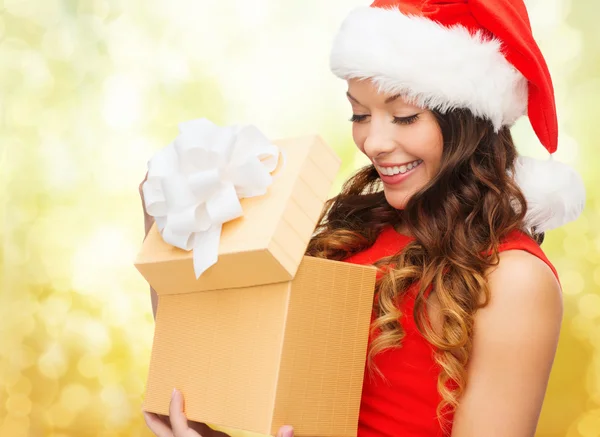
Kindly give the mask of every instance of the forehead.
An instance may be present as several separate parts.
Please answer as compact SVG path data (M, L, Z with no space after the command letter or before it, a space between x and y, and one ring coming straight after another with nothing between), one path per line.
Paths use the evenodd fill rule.
M347 79L348 86L347 89L347 94L350 101L358 104L367 105L392 105L414 106L400 94L381 93L371 79Z

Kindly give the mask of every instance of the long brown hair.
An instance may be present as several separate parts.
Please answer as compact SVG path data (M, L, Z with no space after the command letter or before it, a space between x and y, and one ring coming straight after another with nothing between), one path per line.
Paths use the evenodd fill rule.
M435 359L441 369L437 386L443 401L438 406L438 416L455 409L466 384L466 366L471 352L474 318L477 309L485 305L490 297L485 272L498 263L498 244L511 230L522 229L526 205L525 198L511 177L517 153L508 127L496 132L490 122L475 117L467 110L458 109L444 114L434 112L444 140L441 168L438 174L409 200L404 210L396 210L387 203L377 171L372 165L360 170L344 184L339 195L329 201L307 251L312 256L341 260L372 245L386 226L403 226L414 239L399 253L377 264L387 268L377 283L375 304L376 318L371 328L373 337L368 355L369 366L373 367L373 357L385 349L401 347L404 332L399 320L401 315L397 303L413 285L416 289L414 317L421 334L436 348ZM428 293L435 294L440 305L441 329L434 330L427 316Z

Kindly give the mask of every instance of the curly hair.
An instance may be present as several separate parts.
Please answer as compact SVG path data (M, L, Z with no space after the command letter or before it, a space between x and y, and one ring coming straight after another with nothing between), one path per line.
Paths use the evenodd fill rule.
M474 117L470 111L459 109L443 114L433 111L442 133L444 143L440 170L430 182L411 197L404 210L396 210L387 203L377 171L372 165L362 168L344 184L339 195L328 201L307 251L308 255L337 260L342 260L373 245L382 230L388 226L403 227L413 238L402 251L377 263L382 273L377 283L374 304L376 317L371 327L372 339L368 354L368 366L373 369L373 357L385 349L401 347L404 332L400 322L401 313L396 303L412 289L416 294L413 317L421 334L435 347L435 359L439 366L438 390L442 400L437 409L439 419L456 407L467 383L466 367L471 351L475 311L487 304L490 294L486 279L486 271L498 263L498 244L513 230L523 230L533 237L539 237L524 229L523 222L527 201L511 176L517 155L510 131L506 128L496 132L490 122ZM434 329L427 316L429 295L435 295L440 305L441 328Z

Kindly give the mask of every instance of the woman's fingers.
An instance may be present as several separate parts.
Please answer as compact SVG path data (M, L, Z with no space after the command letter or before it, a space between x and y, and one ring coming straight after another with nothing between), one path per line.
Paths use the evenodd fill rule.
M188 432L189 428L187 419L183 411L183 398L182 393L175 389L174 388L170 404L169 414L171 425L172 430L175 437L184 437Z
M277 434L277 437L292 437L294 436L293 427L288 425L284 426L282 426L279 430Z
M151 413L144 411L143 413L145 421L149 429L158 437L174 437L172 432L170 428L163 422L157 414Z

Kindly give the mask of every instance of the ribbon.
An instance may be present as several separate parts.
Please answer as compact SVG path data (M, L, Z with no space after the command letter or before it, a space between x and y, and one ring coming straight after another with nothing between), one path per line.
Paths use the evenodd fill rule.
M273 180L272 173L278 165L280 151L254 126L237 126L219 127L205 118L179 123L179 134L173 142L156 153L148 163L148 176L142 187L147 212L154 218L161 236L166 243L187 251L193 250L193 265L197 280L210 267L217 262L222 225L243 215L240 199L264 195Z

